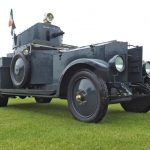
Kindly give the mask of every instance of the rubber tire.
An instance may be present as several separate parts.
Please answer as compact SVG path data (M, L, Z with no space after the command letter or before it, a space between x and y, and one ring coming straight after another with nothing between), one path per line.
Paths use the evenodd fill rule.
M8 103L8 97L3 95L0 95L0 107L6 107Z
M73 76L70 81L68 87L68 91L67 95L68 99L68 106L70 111L74 118L80 121L85 122L92 122L96 123L102 120L104 117L107 111L108 107L108 101L107 96L108 98L108 92L106 84L103 80L103 79L97 77L95 73L94 73L90 70L86 69L82 69L84 70L81 70L74 75ZM74 84L79 77L85 77L91 81L95 86L98 91L98 93L97 93L99 98L98 101L98 105L94 113L89 117L83 116L79 114L80 113L76 111L73 103L74 100L72 96L72 92Z
M19 96L19 98L24 99L27 97L25 96Z
M135 99L131 100L133 101L125 102L121 103L122 108L126 111L129 112L141 113L145 113L149 111L150 109L150 100L149 102L150 98L149 99L145 98L146 99L143 98L139 99L141 98L137 98Z
M137 97L139 96L132 98L132 100L127 102L122 102L121 105L124 110L128 112L143 113L145 113L149 111L150 109L150 96L146 97ZM143 90L143 93L148 94L150 93L145 93ZM147 84L146 82L145 84Z
M150 96L148 97L137 97L132 99L131 101L127 102L122 102L121 105L124 110L128 112L143 113L147 113L150 109ZM144 81L146 86L146 84L149 84L150 86L150 79L148 78ZM148 94L150 93L145 93L143 90L143 93Z
M37 103L50 103L52 99L52 98L39 97L35 97L36 104Z
M24 87L26 83L27 83L29 79L30 67L30 63L29 62L22 53L19 53L15 55L12 59L10 67L10 74L13 85L18 88ZM14 76L14 69L13 69L17 59L19 58L23 58L22 59L24 63L24 67L25 65L24 69L25 73L24 72L24 77L21 82L16 81L16 80Z

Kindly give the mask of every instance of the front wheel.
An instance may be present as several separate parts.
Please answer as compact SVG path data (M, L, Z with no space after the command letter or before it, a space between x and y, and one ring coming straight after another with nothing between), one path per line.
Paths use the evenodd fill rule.
M143 91L138 90L133 92L135 97L133 97L131 101L126 102L122 102L121 105L124 110L128 112L143 113L145 113L149 111L150 109L150 96L144 96L145 94L149 94L147 93L146 93Z
M79 120L85 122L98 122L103 119L107 111L108 106L108 102L107 98L108 94L107 87L105 83L102 79L97 77L96 74L89 70L81 70L75 74L71 79L68 86L68 105L71 112L74 117Z

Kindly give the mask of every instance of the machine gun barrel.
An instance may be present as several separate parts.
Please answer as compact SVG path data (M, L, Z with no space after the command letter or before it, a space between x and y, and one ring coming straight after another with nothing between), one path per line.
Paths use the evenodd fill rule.
M55 33L54 32L51 36L51 38L55 38L64 34L64 32L62 30L61 32Z

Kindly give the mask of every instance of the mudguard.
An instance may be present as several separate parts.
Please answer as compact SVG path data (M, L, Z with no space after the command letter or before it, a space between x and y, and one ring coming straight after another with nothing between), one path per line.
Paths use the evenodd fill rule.
M61 79L62 79L66 72L72 68L79 65L80 67L80 65L84 65L84 64L89 66L95 69L96 73L99 73L96 75L100 75L105 81L108 81L109 79L109 65L108 63L104 61L99 59L95 59L81 58L82 59L78 59L74 61L73 61L67 65L62 74Z
M93 70L91 71L94 71L96 75L101 77L106 82L110 80L109 73L109 65L108 63L104 61L99 59L94 59L83 58L70 62L72 63L69 63L63 71L59 80L59 89L58 93L60 92L61 88L62 87L66 86L67 85L62 86L62 84L69 81L65 81L68 74L69 73L78 69L80 69L78 70L82 69L86 68L89 69L89 68Z

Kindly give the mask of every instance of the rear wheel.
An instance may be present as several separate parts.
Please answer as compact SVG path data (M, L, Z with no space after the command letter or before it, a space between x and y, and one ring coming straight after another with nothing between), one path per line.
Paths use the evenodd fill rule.
M24 99L27 97L25 96L19 96L19 98Z
M8 103L8 97L3 95L0 95L0 107L6 107Z
M52 99L52 98L39 97L35 97L35 101L38 103L50 103Z
M102 120L106 113L107 112L108 104L107 98L108 94L107 88L105 82L101 79L97 77L94 73L89 70L81 70L75 74L71 79L69 83L68 90L68 105L71 112L74 117L79 120L85 122L97 122L101 120Z

